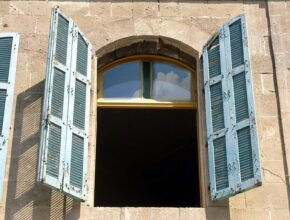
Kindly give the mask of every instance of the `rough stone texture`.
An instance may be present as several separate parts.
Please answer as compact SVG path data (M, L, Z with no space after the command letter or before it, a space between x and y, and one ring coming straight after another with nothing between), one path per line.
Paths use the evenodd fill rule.
M99 0L93 1L0 1L0 32L20 32L20 44L18 57L13 111L9 141L3 199L0 203L0 219L100 219L208 219L289 219L289 190L290 138L290 96L290 3L286 1L269 1L269 8L263 0L229 1L154 1L149 0L139 1L108 1ZM201 95L202 75L199 57L202 51L202 46L218 29L227 20L243 13L247 16L249 43L259 130L259 137L264 184L260 187L238 195L228 200L217 202L210 202L207 187L208 183L207 152L204 147L205 137L204 131L205 125L204 112L200 111L200 151L202 208L112 208L92 207L93 201L95 136L90 135L89 176L89 202L81 204L36 182L37 166L41 117L47 50L48 33L50 21L50 10L53 5L58 5L64 13L75 21L93 45L93 50L101 54L100 59L109 54L105 63L126 55L123 51L115 51L116 47L120 48L119 42L130 48L135 37L149 35L151 39L161 37L173 39L168 44L179 51L175 58L187 55L194 51L194 55L185 59L195 58L196 62L199 98ZM91 115L93 123L97 119L95 109L96 103L96 78L93 74ZM154 41L142 47L150 52L155 45ZM96 125L91 122L91 133L95 134ZM93 63L93 73L96 73L96 57ZM199 99L199 107L203 108L203 100ZM123 39L130 37L131 41L127 42ZM177 46L173 41L181 42ZM270 20L268 24L267 15Z

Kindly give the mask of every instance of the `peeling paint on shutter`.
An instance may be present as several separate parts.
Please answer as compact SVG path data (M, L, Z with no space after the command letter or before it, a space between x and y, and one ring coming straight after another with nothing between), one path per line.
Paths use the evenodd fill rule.
M86 200L87 194L87 174L88 152L89 119L90 99L91 61L91 45L87 39L83 35L76 25L74 29L75 37L73 40L72 63L72 72L73 72L70 83L71 85L71 90L69 108L68 120L72 122L71 126L67 131L67 148L66 160L65 162L69 168L66 173L68 174L64 176L64 192L82 200Z
M213 200L225 198L254 187L261 184L261 174L258 142L257 127L255 117L255 108L253 94L250 64L249 59L245 17L243 15L235 18L230 21L221 28L217 37L206 45L203 52L204 70L205 98L208 140L208 146L211 196ZM220 63L217 63L218 57ZM217 52L219 48L219 55Z
M42 130L39 175L38 179L47 185L64 193L76 199L84 201L87 195L87 180L88 140L90 93L91 57L91 45L85 38L79 30L75 23L60 12L58 8L53 8L52 13L46 81L44 102L43 123Z
M73 27L73 22L62 14L57 8L52 8L51 21L49 36L49 45L44 96L42 120L42 125L40 149L39 163L38 176L38 180L43 182L46 185L54 189L61 191L63 186L64 164L66 152L66 132L68 124L67 117L67 113L69 98L68 89L70 81L71 70L70 69L71 63L72 39L72 35L71 31Z
M11 122L11 116L13 104L14 88L16 72L17 58L19 42L19 38L20 38L18 33L0 33L0 203L2 199L3 183L5 175L6 160L8 143L9 134Z

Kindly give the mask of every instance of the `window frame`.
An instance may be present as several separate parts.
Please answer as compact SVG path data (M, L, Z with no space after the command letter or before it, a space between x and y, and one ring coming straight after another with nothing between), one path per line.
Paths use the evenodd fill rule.
M108 108L167 108L190 109L198 109L197 92L197 75L195 70L189 66L181 62L174 59L162 56L154 55L135 55L119 59L108 64L98 69L97 80L97 107ZM153 63L154 61L167 63L172 64L185 69L189 71L191 75L191 89L192 99L188 101L161 101L155 100L151 98L150 99L142 97L140 98L108 98L110 99L103 98L103 80L105 72L110 69L118 65L131 62L135 62L133 61L148 62ZM153 93L153 69L153 65L150 66L151 70L150 73L151 75L150 90L151 96ZM143 77L141 77L141 90L143 91L144 84ZM141 65L141 71L140 75L143 73L143 69Z

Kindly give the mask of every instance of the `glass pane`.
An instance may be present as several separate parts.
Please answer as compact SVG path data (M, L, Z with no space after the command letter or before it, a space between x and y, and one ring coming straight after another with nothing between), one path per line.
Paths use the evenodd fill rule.
M191 100L191 75L189 71L180 67L170 64L158 62L153 62L153 98L159 100L169 100L167 101L175 100L184 101Z
M104 74L103 89L103 97L106 98L136 98L141 96L141 73L140 69L141 67L141 63L139 62L131 62L129 63L125 63L117 66L109 70Z

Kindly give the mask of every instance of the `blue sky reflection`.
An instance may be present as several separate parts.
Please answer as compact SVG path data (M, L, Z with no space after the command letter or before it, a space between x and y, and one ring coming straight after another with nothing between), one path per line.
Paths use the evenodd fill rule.
M125 63L117 66L109 70L104 74L103 89L103 97L106 98L137 98L141 96L141 72L140 70L141 66L141 62L132 62L128 63Z

